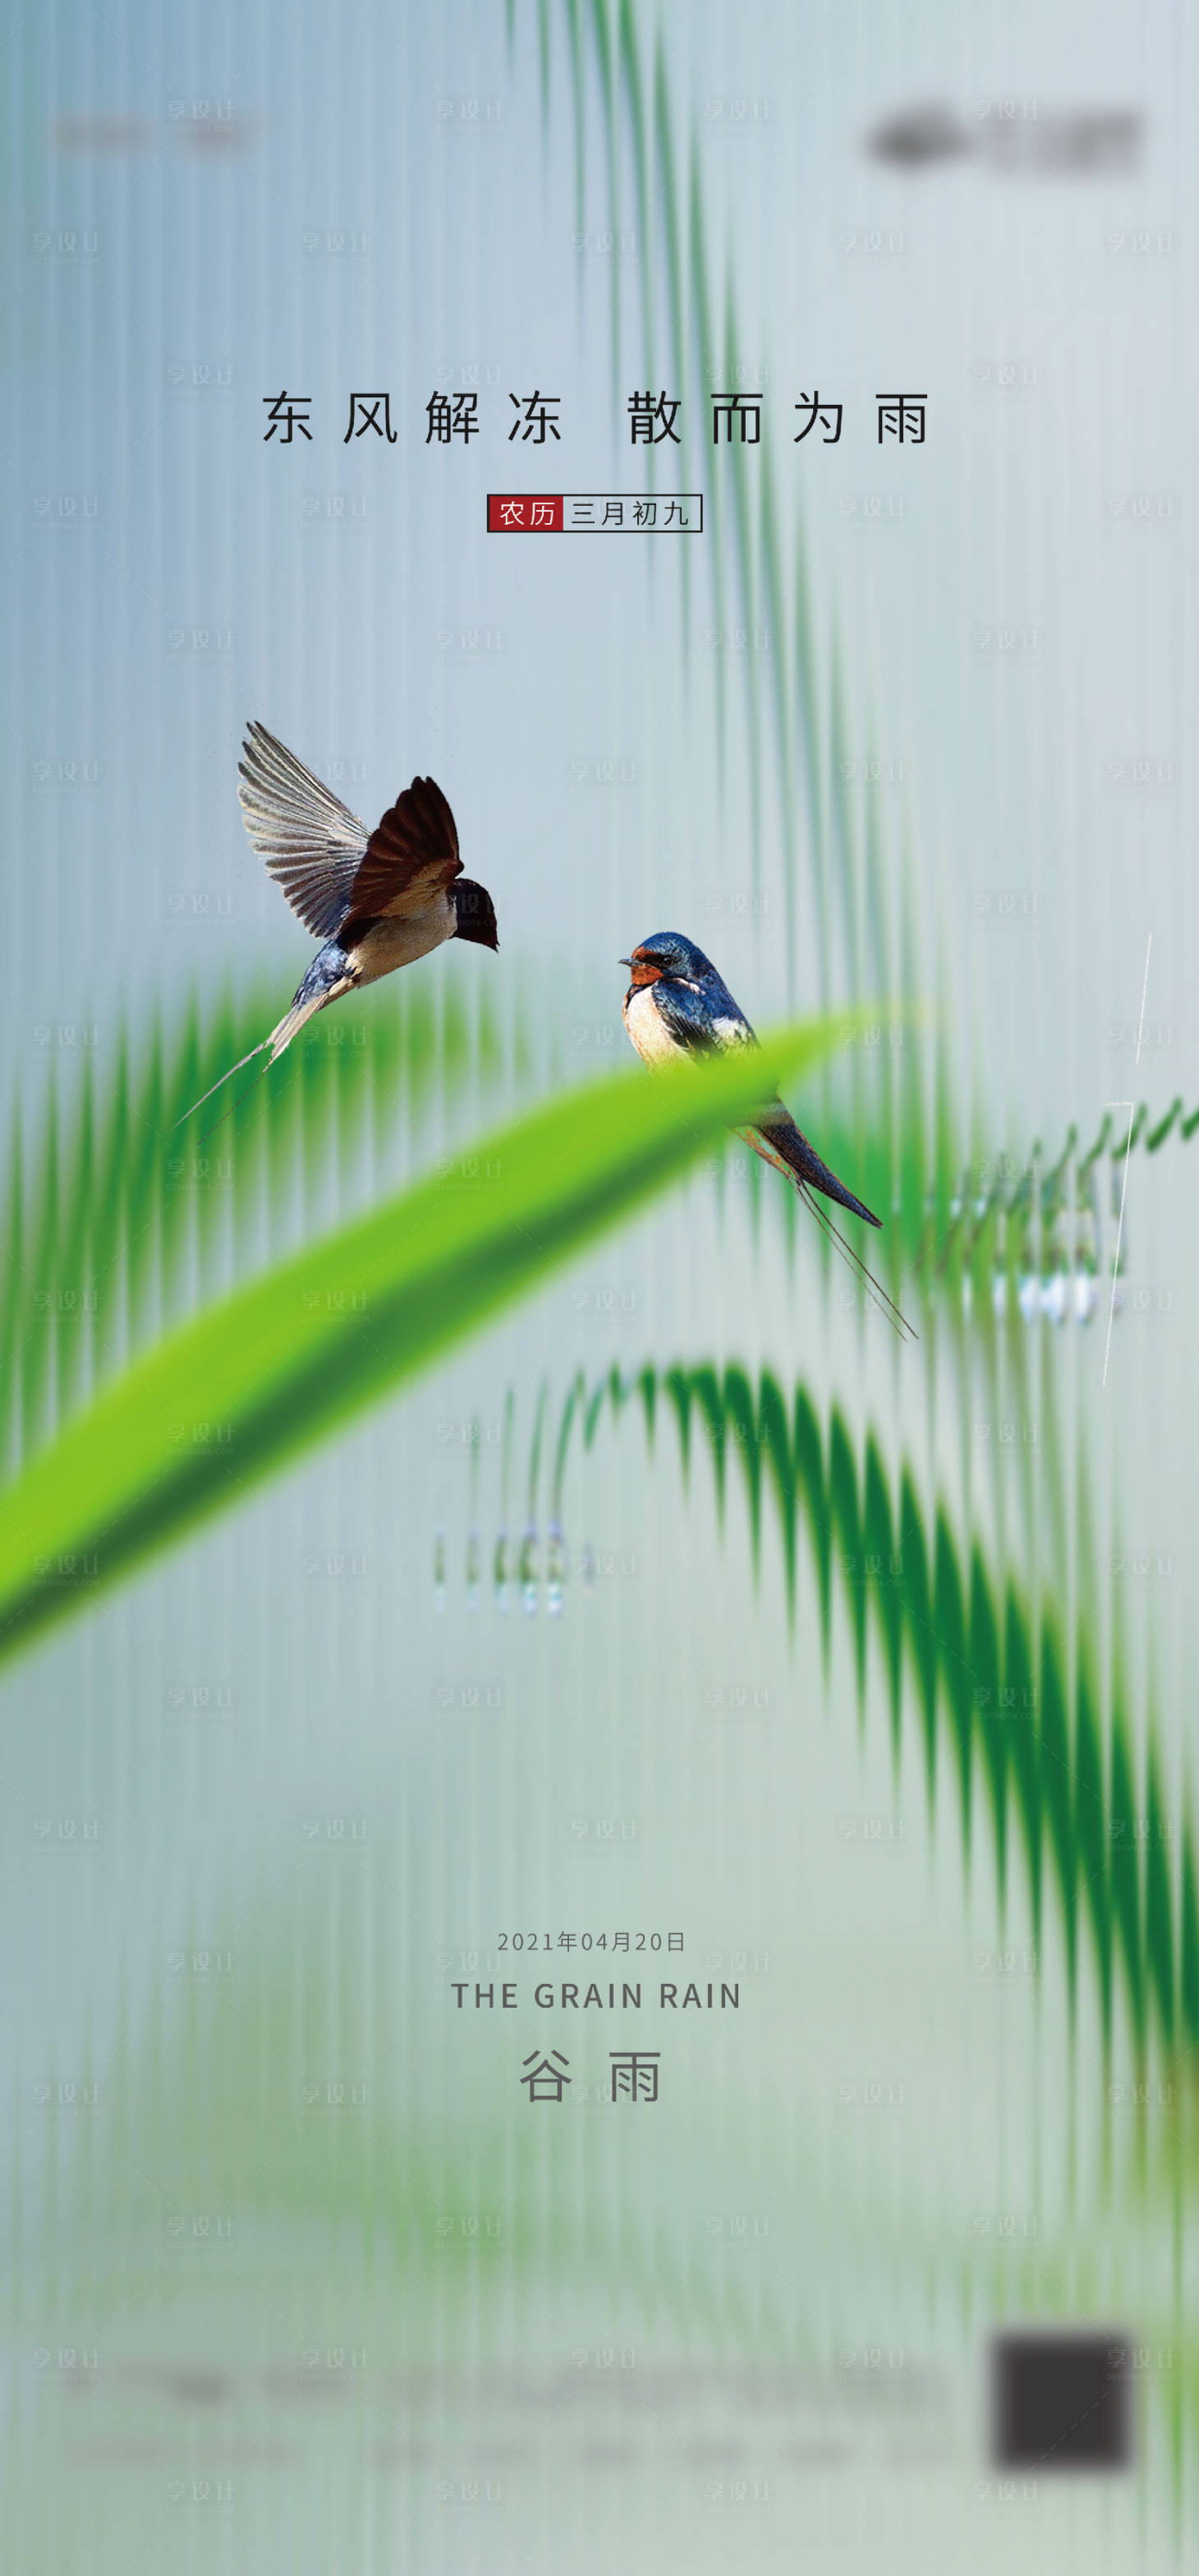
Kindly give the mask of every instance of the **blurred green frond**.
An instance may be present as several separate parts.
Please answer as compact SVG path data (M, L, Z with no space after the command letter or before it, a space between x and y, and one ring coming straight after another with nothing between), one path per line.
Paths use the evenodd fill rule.
M804 1533L818 1608L819 1646L827 1664L835 1597L849 1619L861 1706L880 1704L865 1688L871 1639L881 1666L897 1758L904 1690L914 1695L930 1804L938 1798L946 1759L956 1786L966 1855L985 1813L1002 1906L1010 1872L1009 1832L1017 1832L1026 1868L1034 1936L1040 1939L1046 1873L1057 1882L1071 1995L1076 1990L1082 1929L1089 1926L1105 2045L1110 2045L1115 1974L1122 1971L1129 2021L1141 2054L1154 2034L1170 2056L1199 2047L1199 1920L1193 1828L1170 1834L1152 1734L1142 1759L1117 1676L1109 1709L1100 1709L1091 1622L1069 1639L1053 1599L1032 1600L1016 1580L995 1578L978 1543L964 1543L945 1504L930 1505L910 1464L890 1468L873 1433L859 1446L842 1411L799 1382L789 1398L774 1371L762 1370L756 1390L740 1366L648 1366L629 1380L610 1370L590 1389L578 1380L566 1397L556 1452L553 1512L560 1519L572 1440L591 1448L605 1413L639 1412L648 1443L664 1415L675 1420L685 1474L700 1440L711 1459L723 1518L730 1470L748 1510L756 1563L768 1515L781 1543L787 1594L794 1615Z
M251 1067L192 1118L190 1105L254 1044L277 1015L278 992L259 991L203 1009L194 997L177 1013L164 1003L136 1033L119 1025L112 1050L100 1054L77 1042L48 1061L30 1095L15 1101L7 1169L0 1187L5 1249L0 1275L0 1462L11 1469L30 1455L130 1354L244 1275L302 1241L317 1212L347 1214L405 1175L423 1152L429 1118L454 1119L483 1084L507 1106L529 1090L531 1067L518 1006L506 1039L503 1010L513 988L426 975L402 981L383 1007L345 1005L320 1019L268 1074Z

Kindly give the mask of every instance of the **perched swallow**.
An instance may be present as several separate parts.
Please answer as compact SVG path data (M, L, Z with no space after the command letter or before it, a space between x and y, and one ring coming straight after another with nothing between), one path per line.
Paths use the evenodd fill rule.
M428 954L453 937L498 950L496 914L489 893L463 875L454 817L445 797L432 778L414 778L370 833L339 799L261 724L248 725L237 791L248 836L305 927L323 941L280 1022L222 1081L269 1047L272 1064L311 1016L348 993Z
M651 936L619 962L630 967L632 977L623 1005L624 1024L635 1049L652 1068L682 1056L758 1045L755 1032L709 959L691 940L675 932ZM766 1161L782 1172L890 1308L888 1297L808 1194L814 1190L878 1228L882 1221L841 1183L802 1133L776 1092L738 1133Z

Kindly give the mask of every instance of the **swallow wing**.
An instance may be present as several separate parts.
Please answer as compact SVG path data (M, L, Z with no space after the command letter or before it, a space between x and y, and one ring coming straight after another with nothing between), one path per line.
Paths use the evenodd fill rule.
M700 990L671 979L653 987L658 1009L676 1045L688 1051L726 1051L733 1047L758 1044L753 1029L720 979L714 975ZM799 1128L776 1091L753 1120L737 1131L759 1154L796 1183L809 1186L878 1227L881 1221L837 1179Z
M721 1052L737 1046L757 1044L754 1031L723 984L714 976L706 987L694 986L674 978L662 980L651 987L658 1014L674 1044L687 1053Z
M350 907L353 886L369 844L366 829L333 792L259 723L248 725L239 772L238 796L248 836L304 925L317 937L329 938L340 928Z
M352 911L357 918L410 917L420 914L463 873L453 812L441 790L431 778L416 778L383 816L371 834L353 882Z
M754 1120L753 1127L740 1131L757 1152L801 1186L808 1185L878 1228L882 1221L858 1199L838 1179L825 1164L777 1095Z
M686 1052L713 1052L757 1044L755 1032L720 979L714 975L700 988L675 979L664 979L652 987L656 1008L675 1046ZM734 1131L763 1158L800 1187L808 1186L878 1227L881 1221L837 1179L799 1128L776 1091L754 1118Z

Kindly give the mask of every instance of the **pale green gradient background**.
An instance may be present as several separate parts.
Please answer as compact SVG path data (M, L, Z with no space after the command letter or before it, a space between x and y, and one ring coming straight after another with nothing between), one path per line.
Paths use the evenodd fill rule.
M1184 2563L1193 2508L1193 2176L1184 2072L1143 2056L1121 1995L1105 2062L1085 1936L1071 2023L1058 1904L1047 1886L1038 1971L1015 1837L1003 1928L982 1793L967 1855L947 1755L931 1813L911 1707L898 1760L874 1646L861 1715L842 1594L826 1668L807 1558L792 1629L770 1514L757 1576L737 1471L720 1517L702 1444L685 1485L667 1417L650 1452L633 1407L568 1463L564 1612L492 1598L495 1531L547 1530L552 1443L574 1372L731 1358L805 1383L945 1495L957 1535L1052 1589L1106 1666L1116 1550L1156 1569L1119 1597L1134 1731L1153 1715L1175 1851L1189 1782L1194 1420L1187 1149L1131 1165L1127 1275L1173 1304L1118 1318L1105 1390L1102 1333L1035 1334L994 1373L935 1316L912 1360L826 1290L815 1248L731 1174L694 1178L407 1395L34 1653L4 1688L9 2530L21 2569L405 2570L1167 2566ZM370 819L415 769L437 776L499 911L504 951L417 970L503 997L509 1069L301 1177L270 1233L299 1235L491 1119L528 1084L591 1069L619 1046L620 954L655 927L689 928L760 1024L820 1001L820 874L794 712L776 755L771 690L790 608L740 594L733 481L717 481L690 346L672 357L659 205L642 224L626 144L607 157L600 19L522 5L504 9L28 13L6 48L4 824L10 879L6 1062L33 1136L51 1058L68 1102L84 1023L111 1062L120 1016L266 974L285 999L308 951L245 845L232 792L242 723L259 715ZM869 761L885 917L860 954L829 933L827 996L923 995L943 1030L942 1090L967 1148L1055 1153L1117 1098L1199 1099L1192 998L1195 35L1166 9L722 9L632 10L642 71L659 52L685 225L701 206L715 328L766 392L766 441L743 477L752 519L770 462L782 560L803 532L822 756L867 831ZM985 2455L985 2336L1011 2314L1127 2325L1147 2347L1137 2473L1000 2495ZM590 2017L521 2012L458 2015L447 1981L526 1928L683 1930L687 1974L740 1974L738 2015ZM657 385L682 393L712 524L699 546L489 543L487 488L634 486L623 401L645 378L648 287ZM904 179L863 156L870 123L919 100L1140 109L1146 134L1135 178L1002 177L977 158ZM657 2107L528 2109L517 2072L535 2043L564 2047L579 2088L635 2037L664 2051ZM468 452L423 446L425 401L476 369L483 430ZM506 440L509 389L562 395L553 465ZM875 446L876 390L928 391L926 448ZM842 445L790 447L791 404L813 382L846 405ZM398 445L343 447L350 387L389 386ZM264 393L311 394L313 446L263 445ZM140 118L145 148L61 148L60 118ZM991 1466L1001 1422L1038 1450L1030 1484ZM229 107L229 147L195 144L198 103ZM1006 621L1036 645L1002 658L979 637ZM547 1420L531 1505L525 1491L542 1384ZM1149 760L1156 792L1123 792L1126 760ZM477 1608L465 1580L472 1524L484 1552ZM1147 1036L1131 1069L1148 940Z

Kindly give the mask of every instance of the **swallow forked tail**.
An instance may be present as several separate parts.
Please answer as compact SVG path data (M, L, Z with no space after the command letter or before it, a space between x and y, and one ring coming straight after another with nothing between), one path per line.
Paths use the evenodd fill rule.
M863 1280L870 1295L901 1338L919 1339L912 1326L812 1193L817 1192L856 1213L872 1225L881 1228L881 1221L846 1189L810 1145L787 1112L772 1117L769 1125L745 1126L735 1132L791 1182L828 1237Z
M233 1066L227 1069L175 1124L182 1124L209 1100L227 1082L256 1057L270 1049L266 1070L276 1061L309 1018L336 995L327 986L320 990L305 991L310 979L306 977L288 1010L270 1033ZM344 983L337 988L344 991L348 986Z

